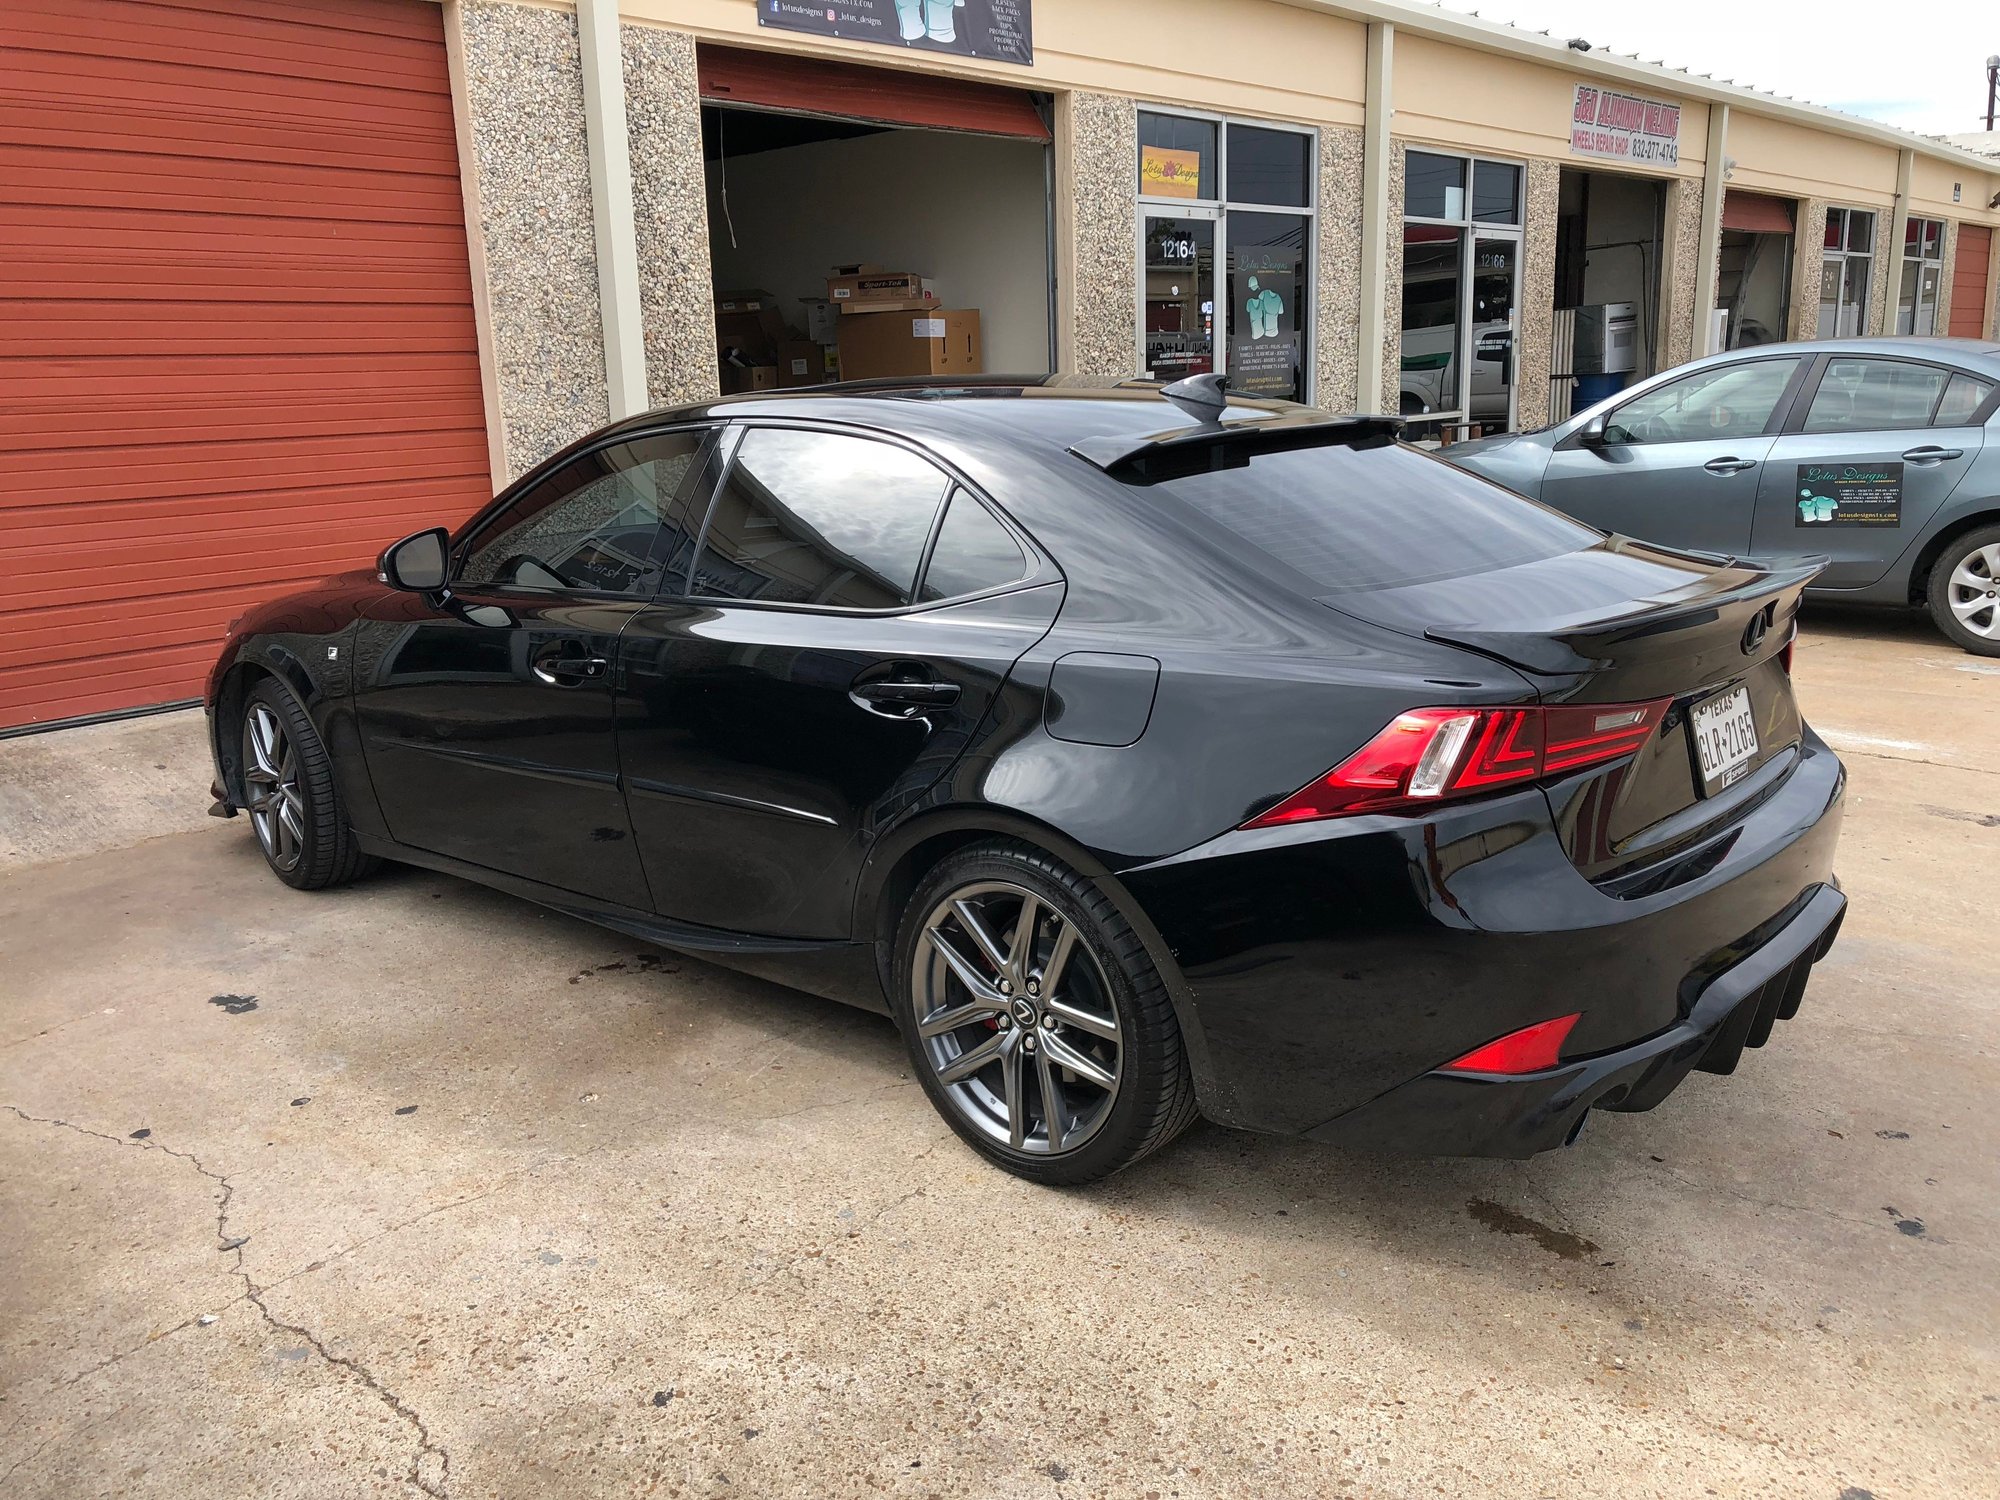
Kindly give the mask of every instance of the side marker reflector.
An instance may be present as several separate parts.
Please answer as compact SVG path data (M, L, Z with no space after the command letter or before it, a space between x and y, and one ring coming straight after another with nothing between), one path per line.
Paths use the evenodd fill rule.
M1558 1065L1561 1046L1582 1013L1574 1013L1526 1027L1491 1041L1443 1066L1442 1070L1494 1074L1524 1074L1547 1070Z

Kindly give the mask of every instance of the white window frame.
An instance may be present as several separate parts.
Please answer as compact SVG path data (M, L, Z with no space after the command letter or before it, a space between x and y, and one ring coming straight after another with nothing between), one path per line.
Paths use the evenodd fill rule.
M1833 204L1827 209L1829 220L1835 214L1845 215L1842 221L1842 243L1839 249L1826 247L1822 236L1821 255L1822 261L1820 307L1825 307L1825 280L1829 266L1836 267L1834 325L1831 331L1815 326L1819 339L1866 336L1869 306L1873 299L1873 282L1884 225L1884 215L1879 209ZM1857 309L1855 334L1843 335L1839 330L1842 311L1849 305L1845 300L1846 272L1847 262L1857 260L1866 263L1867 277ZM1847 248L1851 227L1851 216L1863 213L1871 218L1870 250L1857 251Z
M1273 205L1215 197L1185 198L1138 194L1136 260L1138 274L1133 315L1139 370L1146 370L1145 283L1146 222L1149 216L1174 216L1211 220L1215 223L1213 344L1215 372L1228 373L1227 321L1223 309L1227 296L1229 213L1265 213L1293 216L1306 221L1306 266L1311 283L1300 288L1309 308L1306 345L1302 353L1305 387L1300 399L1308 405L1316 400L1320 308L1316 284L1320 273L1318 244L1320 131L1314 126L1140 102L1138 113L1209 122L1216 126L1216 187L1227 187L1228 126L1237 125L1299 135L1308 138L1307 205ZM1135 180L1142 181L1138 157L1130 164Z
M1948 221L1927 216L1910 215L1906 220L1907 225L1935 224L1937 231L1934 254L1924 256L1922 230L1917 233L1917 253L1902 255L1902 267L1916 267L1916 284L1914 298L1909 305L1910 329L1903 328L1904 308L1901 285L1897 289L1894 330L1897 335L1931 336L1938 333L1938 312L1943 304L1945 293L1943 270L1944 246L1950 227ZM1926 269L1934 273L1931 295L1926 299L1923 279ZM1919 333L1917 326L1921 314L1927 307L1930 314L1930 326Z
M1474 174L1479 162L1516 168L1520 175L1515 217L1525 222L1528 167L1527 160L1410 142L1404 146L1404 167L1410 154L1423 154L1466 162L1465 217L1455 219L1404 213L1401 222L1434 225L1460 229L1458 332L1461 347L1454 353L1458 364L1457 404L1453 409L1424 412L1419 419L1423 422L1467 423L1470 419L1471 381L1476 350L1472 345L1472 321L1477 267L1471 264L1479 239L1508 239L1514 242L1514 287L1509 319L1513 334L1513 378L1509 386L1506 431L1517 427L1520 378L1520 305L1524 252L1524 222L1508 225L1473 218ZM1402 325L1401 299L1395 310L1400 348ZM1401 256L1403 241L1399 235L1398 252Z

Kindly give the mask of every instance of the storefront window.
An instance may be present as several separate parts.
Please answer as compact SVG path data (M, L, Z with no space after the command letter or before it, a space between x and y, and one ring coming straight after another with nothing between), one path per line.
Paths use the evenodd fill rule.
M1220 186L1216 163L1218 130L1215 121L1143 112L1139 116L1139 142L1141 162L1140 196L1207 200L1216 197Z
M1932 335L1936 330L1939 290L1942 283L1944 226L1942 221L1911 217L1906 222L1906 227L1896 326L1897 334Z
M1231 123L1227 129L1228 156L1226 190L1230 202L1305 207L1310 203L1309 169L1311 141L1299 132L1274 130Z
M1866 320L1872 265L1874 214L1868 211L1836 208L1828 210L1824 243L1818 337L1854 337L1861 333Z
M1246 397L1305 401L1310 387L1314 135L1307 131L1260 124L1141 112L1139 126L1144 291L1140 336L1146 374L1165 381L1219 369L1228 375L1230 390Z
M1406 157L1399 407L1413 439L1454 437L1504 430L1511 425L1516 378L1515 339L1521 251L1521 166L1411 150Z

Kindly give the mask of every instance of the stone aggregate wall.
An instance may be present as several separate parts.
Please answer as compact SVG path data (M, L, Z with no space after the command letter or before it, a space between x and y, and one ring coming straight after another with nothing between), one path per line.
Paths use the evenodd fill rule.
M1315 343L1316 405L1342 413L1356 410L1360 316L1359 300L1362 218L1363 135L1360 131L1324 126L1319 132L1318 213L1316 236L1315 314L1311 333Z
M668 29L627 24L621 32L637 250L649 399L657 407L714 398L718 391L706 183L694 37Z
M1059 368L1065 373L1129 378L1140 369L1137 329L1139 240L1137 192L1137 105L1130 97L1080 91L1069 94L1067 110L1069 181L1057 180L1056 193L1067 195L1067 214L1057 213L1058 224L1066 222L1071 236L1069 285L1057 290L1068 302L1069 350L1059 352Z

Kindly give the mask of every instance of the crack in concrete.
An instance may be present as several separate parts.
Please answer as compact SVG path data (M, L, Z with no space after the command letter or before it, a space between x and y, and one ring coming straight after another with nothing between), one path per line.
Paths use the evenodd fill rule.
M56 1117L36 1117L12 1104L1 1106L26 1123L58 1127L124 1147L154 1150L188 1163L198 1174L216 1184L216 1234L219 1249L236 1257L233 1271L243 1282L246 1291L236 1300L252 1304L269 1327L302 1338L327 1364L349 1371L394 1413L416 1430L419 1448L410 1461L409 1482L433 1500L446 1500L450 1473L450 1452L434 1439L421 1416L359 1361L332 1353L318 1335L303 1326L279 1318L262 1299L269 1287L257 1287L244 1265L243 1247L247 1237L232 1238L228 1231L229 1208L235 1189L227 1175L213 1171L190 1152L177 1150L152 1137L136 1140L111 1134ZM123 1359L158 1340L153 1338L112 1357L65 1383L64 1388ZM437 1477L433 1480L423 1472L426 1457L437 1459ZM158 1337L165 1337L189 1325L184 1323Z
M1959 763L1942 762L1921 757L1898 755L1855 748L1840 748L1836 745L1837 753L1843 757L1861 757L1905 764L1921 764L1938 768L1972 772L1987 775L2000 775L2000 769Z

